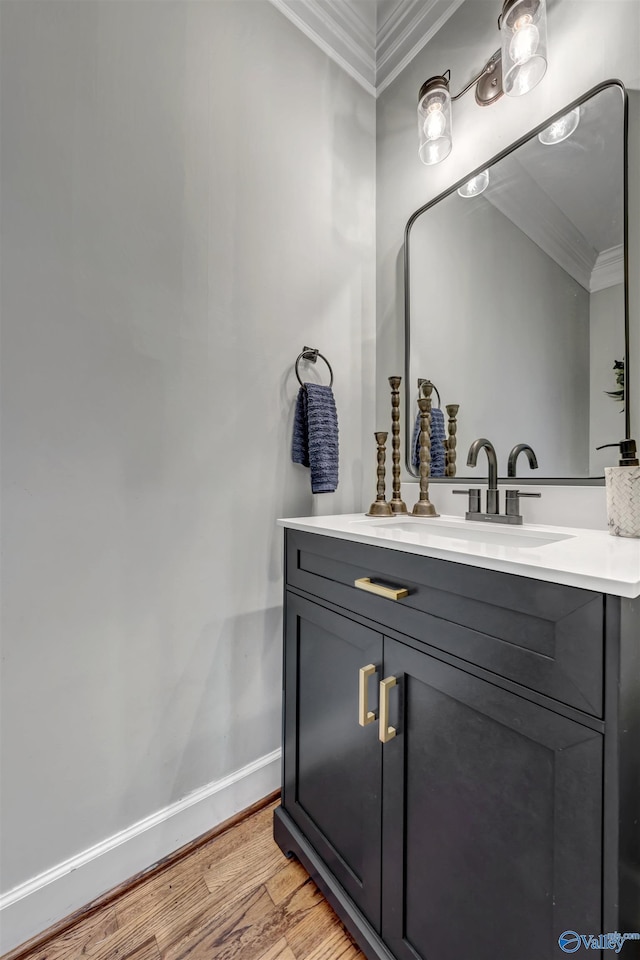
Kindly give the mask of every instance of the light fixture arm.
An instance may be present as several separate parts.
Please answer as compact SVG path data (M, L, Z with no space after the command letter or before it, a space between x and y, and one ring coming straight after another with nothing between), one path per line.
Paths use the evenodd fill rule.
M490 105L503 95L501 79L501 51L497 50L489 59L482 69L461 91L451 98L452 102L457 101L476 84L476 102L480 105ZM488 81L481 83L485 77Z

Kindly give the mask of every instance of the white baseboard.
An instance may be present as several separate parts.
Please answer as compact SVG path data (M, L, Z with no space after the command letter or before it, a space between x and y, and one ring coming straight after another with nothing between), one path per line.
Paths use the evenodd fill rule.
M178 801L0 896L0 954L7 952L129 878L135 875L277 789L280 784L280 748L218 781L208 784Z

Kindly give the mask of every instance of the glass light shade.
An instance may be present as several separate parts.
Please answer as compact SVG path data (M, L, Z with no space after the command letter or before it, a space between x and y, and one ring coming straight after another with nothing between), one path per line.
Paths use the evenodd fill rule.
M480 195L489 186L489 171L485 170L478 174L458 189L457 193L464 198L468 198Z
M513 97L524 95L534 88L544 77L547 67L547 45L546 0L505 0L503 11L500 21L502 56L503 88L506 94Z
M539 134L538 138L541 143L547 145L553 145L561 142L571 136L578 127L580 120L580 106L555 121Z
M427 165L439 163L447 157L451 150L452 143L451 102L447 79L443 78L433 78L422 86L418 107L419 156L422 162Z

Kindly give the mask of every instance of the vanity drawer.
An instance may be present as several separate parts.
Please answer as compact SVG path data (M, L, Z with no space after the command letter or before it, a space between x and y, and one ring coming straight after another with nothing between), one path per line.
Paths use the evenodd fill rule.
M603 660L604 596L598 593L393 550L287 529L286 583L321 599L325 599L385 627L393 629L596 717L603 716ZM355 581L363 578L409 591L407 595L395 601L354 587Z

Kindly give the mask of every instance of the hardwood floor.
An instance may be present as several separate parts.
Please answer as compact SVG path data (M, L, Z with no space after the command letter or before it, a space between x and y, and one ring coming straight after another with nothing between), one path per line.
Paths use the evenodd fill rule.
M46 944L22 956L24 960L75 960L218 960L366 960L299 863L284 856L272 839L272 816L276 803L271 804L202 846L180 862L170 866Z

